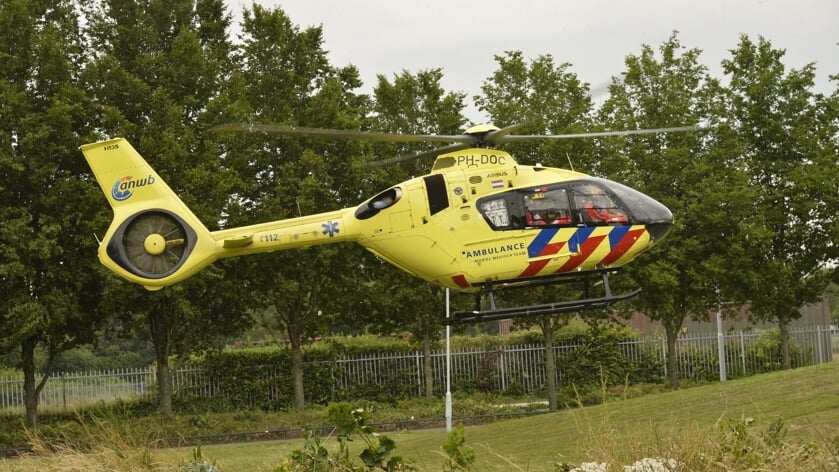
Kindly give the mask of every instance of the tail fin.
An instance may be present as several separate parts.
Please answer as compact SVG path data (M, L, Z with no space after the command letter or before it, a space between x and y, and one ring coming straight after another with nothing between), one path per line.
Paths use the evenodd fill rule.
M140 284L153 291L184 279L214 261L217 257L215 241L207 229L163 180L124 138L83 145L81 149L99 184L114 212L114 218L98 251L100 261L108 268L127 279Z

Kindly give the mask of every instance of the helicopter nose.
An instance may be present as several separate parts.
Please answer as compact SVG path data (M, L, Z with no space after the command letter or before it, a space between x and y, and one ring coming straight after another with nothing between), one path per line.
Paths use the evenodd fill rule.
M666 206L654 199L640 192L634 191L638 193L630 204L629 202L630 210L638 223L645 225L648 232L649 232L651 241L657 242L667 236L671 229L673 224L673 217L672 213Z
M654 223L646 224L646 228L650 235L651 241L657 242L664 238L670 231L672 227L672 220L671 223Z
M645 225L652 241L656 242L662 239L668 234L672 227L673 223L673 216L671 211L663 204L639 191L613 181L608 181L608 185L613 192L619 197L628 208L633 217L635 223Z

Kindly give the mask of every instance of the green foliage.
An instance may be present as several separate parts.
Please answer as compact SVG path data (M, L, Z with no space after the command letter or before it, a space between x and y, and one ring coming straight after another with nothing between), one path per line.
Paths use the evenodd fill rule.
M442 447L445 455L443 470L447 472L475 470L474 463L476 457L474 450L470 447L465 445L465 434L463 424L457 424L447 435L446 440Z
M285 367L290 365L292 352L288 349L264 348L251 350L229 350L207 356L202 364L207 371L216 373L214 380L219 382L226 394L222 401L229 405L239 408L258 409L269 411L287 408L293 403L291 372ZM305 372L305 380L306 394L312 403L323 404L332 398L332 383L330 374L332 355L327 352L314 350L306 352L305 361L311 363Z
M193 449L191 461L182 461L178 467L178 472L219 472L219 468L216 466L216 462L208 463L203 457L201 447L199 446Z
M620 277L627 277L643 292L631 302L631 306L653 320L662 322L671 347L684 320L690 317L703 318L719 297L715 289L720 288L726 300L741 300L746 295L736 290L743 284L732 283L720 286L719 280L740 280L744 265L740 241L747 239L749 205L731 203L751 200L746 186L747 174L728 157L737 153L736 144L729 130L717 134L695 133L671 133L608 141L598 165L599 170L661 201L673 212L674 224L664 243L655 247L628 268ZM610 84L610 95L598 112L600 121L608 128L620 129L660 127L718 121L725 90L708 73L707 67L699 62L700 50L684 48L675 32L657 48L644 44L639 54L627 55L622 80ZM676 352L668 352L668 373L672 386L677 385ZM744 221L743 225L732 225L731 221Z
M759 336L754 341L744 345L745 349L741 351L741 345L739 341L730 341L726 351L736 353L736 361L726 363L727 378L731 379L759 373L766 373L783 369L783 361L780 329L768 329L760 332ZM703 348L696 348L679 352L679 367L686 378L701 382L714 381L719 379L719 369L713 366L709 367L707 359L718 359L718 348L711 346ZM812 364L813 351L802 348L793 338L789 344L790 360L791 364L794 368ZM640 363L641 367L648 363Z
M728 418L720 421L716 453L715 457L707 457L707 464L723 463L739 470L751 470L774 462L775 458L784 454L784 450L792 447L787 438L787 429L782 418L778 418L771 422L765 431L755 432L751 429L754 418L744 416L739 418ZM803 445L800 452L806 454L808 449L812 449L812 445Z
M781 333L779 329L771 329L762 333L758 340L749 347L749 351L743 354L747 362L746 367L748 372L762 373L775 371L783 368L783 362ZM812 351L802 349L792 338L789 342L789 354L791 367L795 368L811 364L812 356Z
M368 334L359 335L334 337L325 338L323 343L314 344L306 349L319 349L328 350L336 354L342 354L350 356L355 355L364 355L373 352L385 354L415 352L417 346L402 337L381 336Z
M634 370L632 361L621 352L619 342L624 340L617 331L602 325L593 325L588 333L577 340L577 347L561 358L558 363L564 367L568 383L581 387L588 386L597 386L602 382L608 385L620 385L630 380Z
M398 339L362 336L347 338L331 338L303 347L305 390L309 404L325 404L333 401L362 399L394 405L417 395L417 384L403 381L418 376L415 366L407 367L402 363L381 369L376 376L367 375L351 384L347 390L335 390L334 375L341 375L342 364L334 362L344 356L375 356L383 354L416 354L415 346ZM285 347L265 346L255 348L226 350L193 360L194 366L214 373L212 381L221 386L225 392L222 398L210 400L198 398L189 389L178 392L177 403L200 405L197 409L206 408L218 411L230 408L240 408L273 411L288 408L291 404L290 373L287 367L291 361L291 350ZM563 350L557 365L560 381L566 385L598 392L604 379L608 386L661 381L661 362L657 355L643 345L637 346L631 356L623 353L620 343L635 336L628 328L613 324L601 324L585 329L579 324L573 323L556 334L557 339L575 348ZM501 337L482 336L475 338L456 337L452 343L462 349L479 349L483 351L474 376L467 370L455 371L452 380L453 392L517 395L523 393L520 382L511 381L502 393L498 377L498 363L510 342L535 337L534 332L524 331L519 336ZM509 358L504 360L507 377L525 382L530 371L516 365ZM439 382L434 391L442 396L443 385ZM567 400L573 400L573 389L570 389ZM195 393L201 390L202 385L194 385ZM533 344L535 350L541 344Z
M497 365L498 359L503 350L496 346L492 342L488 342L484 347L484 355L479 359L475 382L476 388L484 392L495 392L498 388L498 374Z
M392 454L396 446L394 441L385 435L376 434L375 429L370 423L370 413L362 409L353 409L346 403L330 404L326 411L326 420L335 426L338 433L337 437L339 444L338 450L331 454L327 450L320 439L309 432L303 449L293 451L283 464L275 470L279 472L294 471L363 471L367 470L396 471L416 470L411 463L398 456ZM348 443L354 436L358 436L366 446L358 455L364 465L358 467L350 457Z
M743 34L731 57L722 62L723 70L730 80L728 114L738 126L735 130L742 150L738 158L743 168L752 169L748 184L753 191L750 201L752 233L745 248L750 263L741 269L750 275L751 317L756 320L777 322L781 329L782 367L791 368L791 358L786 348L789 322L800 317L800 306L820 299L830 280L830 270L822 270L836 260L835 230L839 213L839 197L834 190L839 186L839 177L836 172L836 137L839 126L836 116L838 94L827 97L814 92L815 66L812 62L799 69L787 69L782 62L785 50L775 48L764 36L754 40Z
M342 464L331 456L319 437L311 431L306 431L305 436L306 440L303 449L294 450L279 467L275 468L273 472L312 472L347 471L352 470Z
M46 2L16 1L4 3L0 11L0 41L4 66L0 74L0 207L0 352L19 351L19 365L26 375L27 424L35 426L41 378L36 378L35 350L40 349L47 354L37 373L50 373L54 356L76 345L91 341L95 331L107 314L97 309L101 285L100 272L90 255L96 252L96 242L91 236L102 221L101 196L85 174L83 159L79 159L78 146L92 137L91 103L81 84L79 75L87 55L84 40L78 33L79 14L73 1Z

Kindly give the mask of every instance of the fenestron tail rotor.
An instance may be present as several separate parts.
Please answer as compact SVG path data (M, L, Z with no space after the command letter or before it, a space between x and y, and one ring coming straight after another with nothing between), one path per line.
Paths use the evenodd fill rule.
M125 230L123 238L127 260L136 268L146 273L158 275L166 273L178 265L184 254L186 233L184 227L173 217L165 213L149 212L140 215L130 221Z
M188 254L193 233L180 218L168 212L160 210L150 210L133 216L124 222L119 229L117 236L110 243L108 251L112 258L125 268L138 275L151 278L163 277L171 273L180 266Z

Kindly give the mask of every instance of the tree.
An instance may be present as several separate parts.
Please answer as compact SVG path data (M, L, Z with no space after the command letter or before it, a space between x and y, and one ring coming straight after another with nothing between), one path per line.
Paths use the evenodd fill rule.
M37 427L38 397L51 372L56 355L79 344L90 342L103 317L96 308L101 274L90 254L95 253L94 229L97 218L95 189L85 181L78 146L90 137L87 100L79 85L79 73L85 53L78 32L78 17L71 1L47 2L16 0L0 5L0 52L4 65L0 82L0 217L0 255L0 345L6 350L19 349L24 378L26 426ZM36 365L35 350L43 350L47 359L43 365ZM36 370L41 372L41 380L36 379Z
M830 309L830 314L831 324L835 324L839 323L839 285L835 282L831 282L826 289L828 297ZM839 273L839 271L834 271L834 273Z
M581 82L575 73L569 71L572 65L568 63L556 64L552 55L541 55L528 63L520 51L508 51L502 56L494 56L499 68L481 84L482 95L473 97L479 109L489 114L491 121L499 126L522 125L520 133L544 134L560 134L590 131L592 102L588 83ZM571 160L592 154L592 141L580 139L552 141L538 141L508 146L508 151L520 162L532 164L540 163L552 167L565 167Z
M300 30L281 9L268 10L255 5L242 16L243 43L240 49L238 86L233 93L240 98L237 118L292 125L360 129L367 101L350 92L361 85L355 67L332 68L326 59L321 28L315 27ZM225 137L225 165L237 174L239 182L234 199L228 207L226 223L231 226L275 220L337 209L356 203L360 193L352 156L360 158L359 143L282 138L249 135ZM354 246L327 246L248 257L234 263L237 271L259 275L249 277L242 290L247 296L246 306L256 312L273 314L276 328L284 330L292 351L292 370L295 409L302 410L305 405L301 344L308 338L327 329L330 320L340 314L342 301L352 295L351 284L342 281L352 279L357 268L360 249Z
M586 131L591 122L592 103L588 84L581 82L576 75L570 71L571 64L567 63L556 65L552 56L542 55L527 63L519 50L495 57L499 67L482 85L483 96L474 97L479 109L488 113L493 121L507 125L522 124L530 132L536 134L559 134ZM573 158L592 154L591 142L584 140L564 140L560 141L539 141L510 147L509 151L519 162L528 161L554 167L564 167ZM573 315L569 312L524 319L522 323L540 326L545 349L546 384L550 411L557 409L556 361L553 346L556 331L567 323ZM550 301L559 296L577 296L569 291L554 287L549 291L537 288L502 295L498 298L515 305L532 304L539 299Z
M798 70L786 70L782 61L785 51L773 48L770 42L761 36L756 43L744 34L730 58L722 62L723 70L730 80L730 119L742 144L741 165L750 171L749 186L756 196L749 202L750 218L765 236L750 248L752 264L761 269L751 288L750 309L753 319L777 323L780 331L783 368L790 368L789 343L789 323L800 317L799 307L819 299L824 293L832 273L824 269L836 256L835 230L839 211L839 176L836 172L838 127L836 96L826 97L813 91L815 66L811 63Z
M603 141L598 170L657 199L670 208L674 216L674 225L663 244L655 248L645 257L628 265L624 275L643 290L631 306L653 320L661 322L667 337L667 372L672 388L678 385L676 340L686 317L705 319L722 295L726 300L739 299L741 283L752 272L742 262L749 238L744 235L754 236L753 222L745 217L746 209L736 202L749 201L744 174L732 157L737 155L726 130L723 126L717 133L674 133L636 136ZM675 33L659 47L659 59L651 47L644 45L640 54L626 56L626 71L609 86L610 95L599 110L599 117L605 127L611 129L638 129L690 125L717 121L721 112L722 94L719 84L708 76L707 68L698 62L701 51L694 49L684 50Z
M96 52L85 69L84 80L95 105L93 116L101 134L125 136L168 181L170 185L208 227L218 228L235 178L220 165L218 145L204 137L206 130L221 112L213 102L226 80L231 66L232 45L226 36L230 21L222 0L179 0L175 2L152 0L130 2L104 0L87 5L88 25L87 33ZM165 415L172 415L172 396L169 360L171 356L218 346L224 335L232 335L243 327L244 310L231 310L230 297L237 292L221 276L224 265L220 264L178 286L153 293L111 278L106 291L110 309L136 329L147 329L155 347L160 408Z
M425 283L395 268L373 261L365 262L365 273L369 274L367 282L360 289L365 296L361 297L362 309L355 311L355 316L367 318L370 331L387 334L410 332L422 345L425 397L433 398L433 376L431 350L441 330L441 321L445 303L443 290L429 283ZM390 81L383 75L378 75L378 82L374 90L373 116L370 120L370 127L377 131L411 134L459 134L465 122L462 112L464 108L464 94L444 91L440 83L442 75L441 69L429 69L412 74L404 70ZM372 173L368 187L371 191L379 191L410 176L427 173L431 165L426 159L395 165ZM374 159L410 154L427 148L426 143L401 145L388 143L375 146Z

